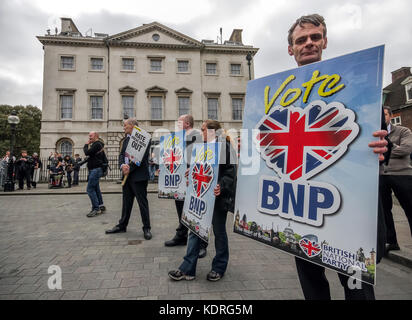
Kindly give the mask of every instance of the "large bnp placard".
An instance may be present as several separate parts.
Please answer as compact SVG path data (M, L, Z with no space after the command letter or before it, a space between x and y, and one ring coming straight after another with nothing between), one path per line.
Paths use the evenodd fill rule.
M187 167L184 156L185 146L185 131L181 131L160 137L160 147L159 166L160 170L158 186L159 191L157 196L160 198L184 200L186 189L187 188L185 174Z
M382 77L384 47L380 46L290 70L248 82L243 124L244 131L241 136L240 164L238 174L234 227L235 232L267 244L304 259L348 275L354 275L369 283L375 284L377 229L378 181L378 158L367 145L373 140L372 133L380 129Z
M188 227L190 231L194 233L204 241L208 243L209 239L215 202L214 188L216 187L219 172L219 159L221 147L221 143L217 142L216 143L196 144L192 152L191 163L188 176L189 184L187 188L186 195L181 222Z
M131 136L125 151L126 156L133 162L139 166L143 158L147 148L150 142L151 136L148 132L137 126L134 126Z

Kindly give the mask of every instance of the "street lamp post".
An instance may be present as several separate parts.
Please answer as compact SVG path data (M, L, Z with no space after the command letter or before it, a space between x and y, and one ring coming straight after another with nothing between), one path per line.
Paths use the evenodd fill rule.
M8 118L8 123L10 124L11 130L11 134L10 153L9 160L7 168L7 179L5 183L4 190L5 192L10 191L14 191L14 181L13 176L14 162L13 157L14 153L15 135L16 127L20 120L15 110L13 110Z
M249 75L249 80L251 80L251 64L252 56L250 52L249 51L246 57L247 62L248 60Z

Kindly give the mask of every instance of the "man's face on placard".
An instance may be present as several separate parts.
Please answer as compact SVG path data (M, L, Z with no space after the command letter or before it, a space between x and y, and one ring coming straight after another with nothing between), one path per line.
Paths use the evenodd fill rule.
M323 25L316 26L310 23L305 23L301 26L297 25L292 34L292 45L288 46L288 54L294 57L299 67L300 66L315 62L321 61L323 49L326 49L327 45L327 38L323 36L324 28L323 30Z

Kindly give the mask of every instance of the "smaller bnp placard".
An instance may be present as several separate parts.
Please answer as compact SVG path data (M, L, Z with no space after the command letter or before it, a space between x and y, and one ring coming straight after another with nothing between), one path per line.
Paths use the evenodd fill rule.
M186 185L185 172L187 168L184 157L185 143L185 131L179 131L160 137L159 170L160 168L158 187L158 197L167 199L184 200L187 186Z
M187 188L183 211L182 220L181 222L189 228L189 230L206 242L210 241L209 240L214 208L215 200L214 190L217 183L219 171L219 158L221 147L221 143L196 144L192 154L192 161L189 171L188 177L189 183Z
M150 134L141 128L134 126L129 142L125 151L127 157L133 162L139 166L143 158L147 148L150 142L151 136Z

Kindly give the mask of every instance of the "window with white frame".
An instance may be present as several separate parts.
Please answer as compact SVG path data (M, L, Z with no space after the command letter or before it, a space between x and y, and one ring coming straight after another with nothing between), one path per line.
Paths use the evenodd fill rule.
M150 96L151 112L151 120L162 120L162 113L163 97L159 96L152 96L151 98Z
M408 83L410 84L405 85L406 93L406 100L408 101L412 101L412 83Z
M150 71L155 72L161 72L162 70L162 60L160 59L150 59Z
M206 74L212 75L216 75L217 73L217 63L206 63Z
M134 96L122 96L123 114L123 116L128 116L126 117L130 118L134 117Z
M102 71L104 68L103 62L103 58L91 58L90 60L90 64L91 70L96 71Z
M396 116L392 118L391 119L391 124L396 125L401 125L401 116Z
M103 118L103 96L90 96L91 112L91 119L94 120L102 120Z
M60 95L60 111L61 109L60 118L63 119L72 119L73 105L73 95Z
M218 120L218 98L208 98L207 102L208 112L208 119L217 120Z
M232 64L231 63L230 68L231 75L241 75L241 64Z
M71 142L67 140L65 140L60 143L60 152L63 156L63 157L67 155L72 156L72 154L73 146Z
M135 70L134 59L135 58L122 58L122 70L127 71L133 71Z
M232 98L232 119L235 120L242 120L242 115L243 109L242 111L243 103L243 99L241 98Z
M190 112L190 98L188 97L178 97L178 115L179 117L182 115L191 113Z
M178 60L178 72L184 73L189 72L189 61L187 60Z
M75 68L74 63L74 56L61 56L60 59L60 68L63 70L74 70Z

